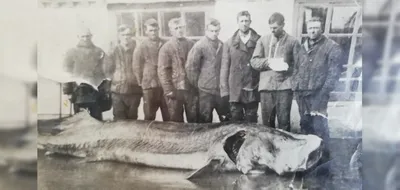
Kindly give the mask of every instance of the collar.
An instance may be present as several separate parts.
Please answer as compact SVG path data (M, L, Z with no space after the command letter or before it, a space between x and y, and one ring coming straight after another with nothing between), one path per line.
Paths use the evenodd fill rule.
M209 37L205 36L205 40L206 39L210 42L215 43L219 43L220 40L218 38L215 40L210 39Z
M315 45L321 42L325 37L324 35L320 35L322 36L312 44ZM312 39L308 38L307 39L308 44L309 42L309 41Z
M119 44L120 49L125 52L129 52L129 51L133 50L133 44L128 45L128 47L126 47L121 44Z
M93 43L94 42L89 42L88 44L84 43L81 41L79 41L77 45L77 47L80 47L91 48L95 47Z
M174 36L173 38L172 36L172 40L179 42L184 41L186 41L186 37L178 38Z
M254 46L256 44L259 38L259 35L258 34L254 29L250 28L249 31L250 29L249 34L251 31L251 33L250 37L249 42L253 42ZM239 30L238 30L233 34L232 39L232 44L233 46L237 46L239 45L241 40L240 37Z
M279 36L274 38L277 38L279 40L283 39L287 34L285 30L283 30L282 34Z
M312 48L319 44L323 42L326 38L326 36L325 35L321 35L321 37L311 45L311 48L310 45L309 41L311 40L308 36L306 39L303 45L306 50L308 51L314 49Z
M243 34L242 32L238 31L239 36L242 37L246 38L247 37L251 37L251 35L252 31L250 29L248 33L249 34Z

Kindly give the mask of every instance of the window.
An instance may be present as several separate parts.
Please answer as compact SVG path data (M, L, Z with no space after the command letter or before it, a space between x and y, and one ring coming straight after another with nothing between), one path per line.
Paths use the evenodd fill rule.
M400 11L398 8L400 5L398 0L386 0L384 1L378 1L373 4L367 4L364 13L365 14L364 21L364 29L368 33L367 38L363 42L368 43L372 38L375 43L372 45L365 45L364 51L371 47L375 47L371 54L375 54L378 65L378 70L374 75L373 79L370 84L368 90L363 93L363 96L371 100L374 100L379 98L383 100L387 100L394 95L398 96L400 93L400 46L396 45L400 42ZM369 57L372 61L371 55L364 55L365 58ZM374 12L373 8L378 10Z
M205 35L204 30L205 32L205 13L203 12L186 12L185 15L185 19L187 26L187 35L190 36L203 36Z
M171 10L149 10L143 11L119 12L116 14L117 20L117 25L124 24L131 26L135 29L135 37L140 38L145 36L144 25L145 21L151 18L155 19L158 21L160 28L160 37L167 38L171 37L170 30L169 32L168 22L173 18L181 17L185 22L186 26L186 35L187 37L196 41L205 35L205 24L207 15L207 11L205 10L202 11L200 7L200 10L187 10L183 9Z
M361 3L356 4L353 0L337 2L332 0L321 1L321 3L311 3L304 0L296 0L297 12L296 18L300 17L296 32L298 39L303 43L307 36L306 21L315 16L321 17L323 20L323 29L324 35L338 43L344 52L343 72L341 73L340 80L337 84L333 93L345 94L336 97L354 97L354 93L361 93L361 77L362 65L360 61L361 57L361 41L362 33L361 24L362 20Z

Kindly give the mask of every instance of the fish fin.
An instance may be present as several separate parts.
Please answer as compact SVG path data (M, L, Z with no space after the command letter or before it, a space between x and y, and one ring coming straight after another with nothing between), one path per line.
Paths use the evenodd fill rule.
M95 157L86 157L81 160L77 162L79 163L83 163L82 164L86 163L90 163L99 161L99 159Z
M44 155L47 156L51 156L55 154L55 152L50 151L46 151Z
M85 162L90 163L99 161L101 160L95 157L86 157L84 160Z
M210 173L216 170L219 165L220 165L223 160L224 159L218 158L212 158L214 159L210 159L204 166L190 174L190 175L185 178L189 180L200 177L205 174Z

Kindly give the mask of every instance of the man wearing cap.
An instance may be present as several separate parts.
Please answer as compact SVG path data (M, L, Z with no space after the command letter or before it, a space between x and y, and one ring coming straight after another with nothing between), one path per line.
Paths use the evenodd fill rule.
M255 48L256 43L260 36L255 30L250 27L251 23L251 14L247 11L240 11L237 15L238 30L228 39L224 46L223 51L220 82L221 88L221 95L225 101L230 101L230 110L233 121L245 121L255 123L257 123L258 118L257 114L259 101L258 89L259 73L250 66L250 60Z
M142 90L133 72L132 61L133 53L136 46L136 41L132 39L133 35L132 29L125 25L121 25L118 29L119 41L118 45L112 49L107 58L103 68L105 73L108 78L111 78L112 104L113 110L114 120L124 120L131 119L136 120L138 117L138 108L140 104L140 100L142 95Z
M221 28L219 20L210 18L206 25L206 35L195 44L189 53L186 65L186 73L190 84L197 88L199 92L199 108L198 123L211 123L213 119L213 110L215 109L219 116L220 121L224 121L229 118L229 105L225 105L220 96L220 87L219 83L222 54L223 44L218 38L219 32Z
M283 130L290 131L290 115L293 98L293 93L291 89L291 77L293 72L294 62L294 58L296 55L296 50L300 45L296 38L291 36L285 32L284 28L285 22L284 16L280 13L273 13L268 21L271 30L271 34L265 35L258 40L251 62L251 66L256 70L260 72L260 76L259 89L263 124L271 127L275 127L275 122L276 116L278 121L278 128Z
M183 122L183 111L185 110L187 122L193 123L197 123L198 103L198 96L194 87L190 85L187 79L185 69L188 53L195 43L184 36L185 29L184 31L185 24L181 18L173 18L168 22L169 30L173 37L160 48L158 62L158 74L167 104L171 121L179 122Z
M158 68L158 55L159 51L162 46L166 41L159 37L159 28L157 20L153 19L147 20L144 24L144 28L147 38L135 49L133 57L133 71L137 79L139 84L143 90L143 100L144 120L154 120L156 117L156 113L159 107L164 121L169 121L169 116L168 109L164 98L163 91L161 87L157 72Z
M66 56L63 63L63 67L65 71L69 73L74 77L82 79L88 81L91 85L98 86L104 78L104 74L102 70L102 66L105 56L105 52L100 48L94 45L92 41L92 34L89 28L79 28L78 35L79 42L78 42L77 46L67 51ZM88 108L92 116L97 119L102 120L102 112L100 106L96 102L96 96L90 95L86 95L84 96L78 96L72 100L73 105L75 113L79 112L80 108ZM72 90L66 94L73 94Z

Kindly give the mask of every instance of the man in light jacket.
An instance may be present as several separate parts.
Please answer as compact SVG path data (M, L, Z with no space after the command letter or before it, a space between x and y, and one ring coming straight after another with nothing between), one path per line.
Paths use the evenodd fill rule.
M272 33L262 37L259 39L251 61L251 66L260 72L260 79L259 88L261 103L263 125L264 124L271 127L275 127L275 118L277 115L278 123L278 128L288 131L290 131L290 114L293 98L293 93L291 89L291 76L293 71L294 59L299 42L293 37L286 33L284 29L285 21L284 16L280 13L273 13L269 19L269 23Z

